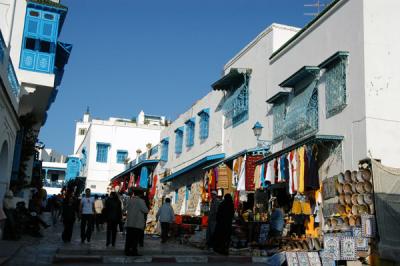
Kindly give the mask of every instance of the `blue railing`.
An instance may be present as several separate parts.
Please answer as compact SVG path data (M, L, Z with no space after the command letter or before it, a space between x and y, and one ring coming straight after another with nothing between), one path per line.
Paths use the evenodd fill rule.
M19 96L20 88L16 75L13 65L11 61L12 60L9 60L8 69L7 74L8 72L8 79L10 83L13 94L17 97Z

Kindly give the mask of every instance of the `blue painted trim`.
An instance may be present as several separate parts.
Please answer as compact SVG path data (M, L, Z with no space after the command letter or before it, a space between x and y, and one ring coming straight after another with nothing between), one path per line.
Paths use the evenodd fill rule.
M150 165L159 163L160 160L145 160L129 168L117 175L112 178L111 181L112 181L131 172L136 169L140 167Z
M318 67L321 68L326 68L330 66L333 63L340 59L345 58L349 56L349 52L343 51L339 51L335 53L327 59L321 63Z
M221 154L210 155L205 157L186 167L160 180L161 183L164 183L169 181L183 174L200 166L205 163L210 161L217 160L221 159L225 157L225 153L221 153Z
M187 124L191 123L195 124L195 118L194 117L189 119L184 123Z
M304 66L301 68L296 72L284 81L278 85L281 87L288 87L292 88L296 85L301 81L308 78L314 77L319 73L320 69L319 67L315 66Z
M46 170L59 171L67 171L67 169L66 168L62 168L50 167L43 167L42 165L42 170Z
M210 108L207 108L203 109L199 112L197 114L198 116L202 116L200 115L205 114L210 115Z
M164 143L169 143L169 137L167 137L163 139L159 142Z
M182 127L184 126L180 127L176 129L175 129L174 133L179 132L177 131L181 131L183 134L184 130L184 127Z

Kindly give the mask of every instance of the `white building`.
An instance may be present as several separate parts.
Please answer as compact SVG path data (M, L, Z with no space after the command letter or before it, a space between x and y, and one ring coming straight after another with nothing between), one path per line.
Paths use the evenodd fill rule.
M58 38L67 13L67 8L57 1L43 0L2 0L0 4L0 75L1 79L0 108L0 197L2 201L5 189L9 186L10 178L18 184L31 182L34 156L28 158L22 154L22 148L23 139L28 137L37 138L41 127L46 123L47 111L55 99L57 92L56 87L60 85L64 71L64 67L68 60L72 47L71 45L59 42ZM19 175L20 164L24 164L26 168L23 175ZM36 143L31 143L32 149Z
M65 163L67 157L59 152L53 149L48 148L44 148L39 151L39 160L43 161L44 162L52 162Z
M85 113L82 121L76 124L74 153L81 158L82 164L82 171L81 176L86 177L86 187L90 188L93 192L102 193L106 193L111 178L125 170L126 164L130 158L135 158L138 153L145 152L147 143L154 145L159 142L161 130L165 127L166 122L165 117L149 116L142 111L135 120L112 118L108 120L91 119L89 112Z
M42 173L44 188L47 192L48 195L51 195L60 193L63 186L66 180L67 166L66 161L68 157L53 149L48 148L44 148L39 151L39 160L42 161Z

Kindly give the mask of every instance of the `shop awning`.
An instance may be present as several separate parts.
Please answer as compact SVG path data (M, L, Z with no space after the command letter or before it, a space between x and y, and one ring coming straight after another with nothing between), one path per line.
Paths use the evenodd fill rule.
M304 145L321 142L341 142L344 138L343 136L333 135L312 135L288 147L277 152L271 154L256 162L256 164L261 164L269 161L280 156L293 150Z
M219 160L225 157L225 154L223 153L219 154L211 155L205 157L186 167L168 176L167 176L160 180L161 183L164 183L170 181L175 178L179 176L188 172L189 171L194 169L198 167L204 166L204 164L208 163L216 161L214 160Z
M214 90L224 90L228 91L239 87L243 84L245 80L244 75L248 75L251 73L251 69L233 68L231 68L229 73L224 76L220 79L211 85Z
M121 177L126 175L138 168L144 166L149 166L157 164L160 161L158 160L144 160L130 167L124 171L117 175L113 177L110 181L111 182Z
M249 153L264 152L268 152L269 150L270 149L262 148L255 148L251 149L246 149L241 151L224 159L220 160L205 167L202 169L207 170L213 168L225 162L231 161L239 157Z

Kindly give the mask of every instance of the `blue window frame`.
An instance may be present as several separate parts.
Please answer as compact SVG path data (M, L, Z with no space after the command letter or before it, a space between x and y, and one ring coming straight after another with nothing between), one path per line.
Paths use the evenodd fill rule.
M186 145L187 147L191 147L194 145L195 127L195 120L196 119L192 118L185 122L186 128Z
M169 138L164 138L161 142L161 155L160 160L165 161L165 162L168 161L168 150L169 142Z
M39 72L50 73L54 73L54 64L55 60L56 44L58 36L58 27L60 15L59 14L33 8L27 8L21 53L20 68L22 69Z
M185 196L186 201L190 200L189 199L189 198L191 191L191 185L187 185L186 187Z
M97 151L96 162L105 163L107 162L108 158L108 153L110 145L111 144L105 143L97 143Z
M174 203L178 203L179 197L179 191L177 188L175 191L175 199Z
M209 134L209 108L205 109L204 109L200 112L198 114L200 118L200 123L199 121L200 127L200 132L199 136L201 140L204 140L208 138Z
M116 157L117 163L124 163L128 155L128 152L124 150L118 150L117 153L117 159Z
M184 131L183 127L182 127L175 129L175 153L178 154L182 153L183 139L183 131Z

